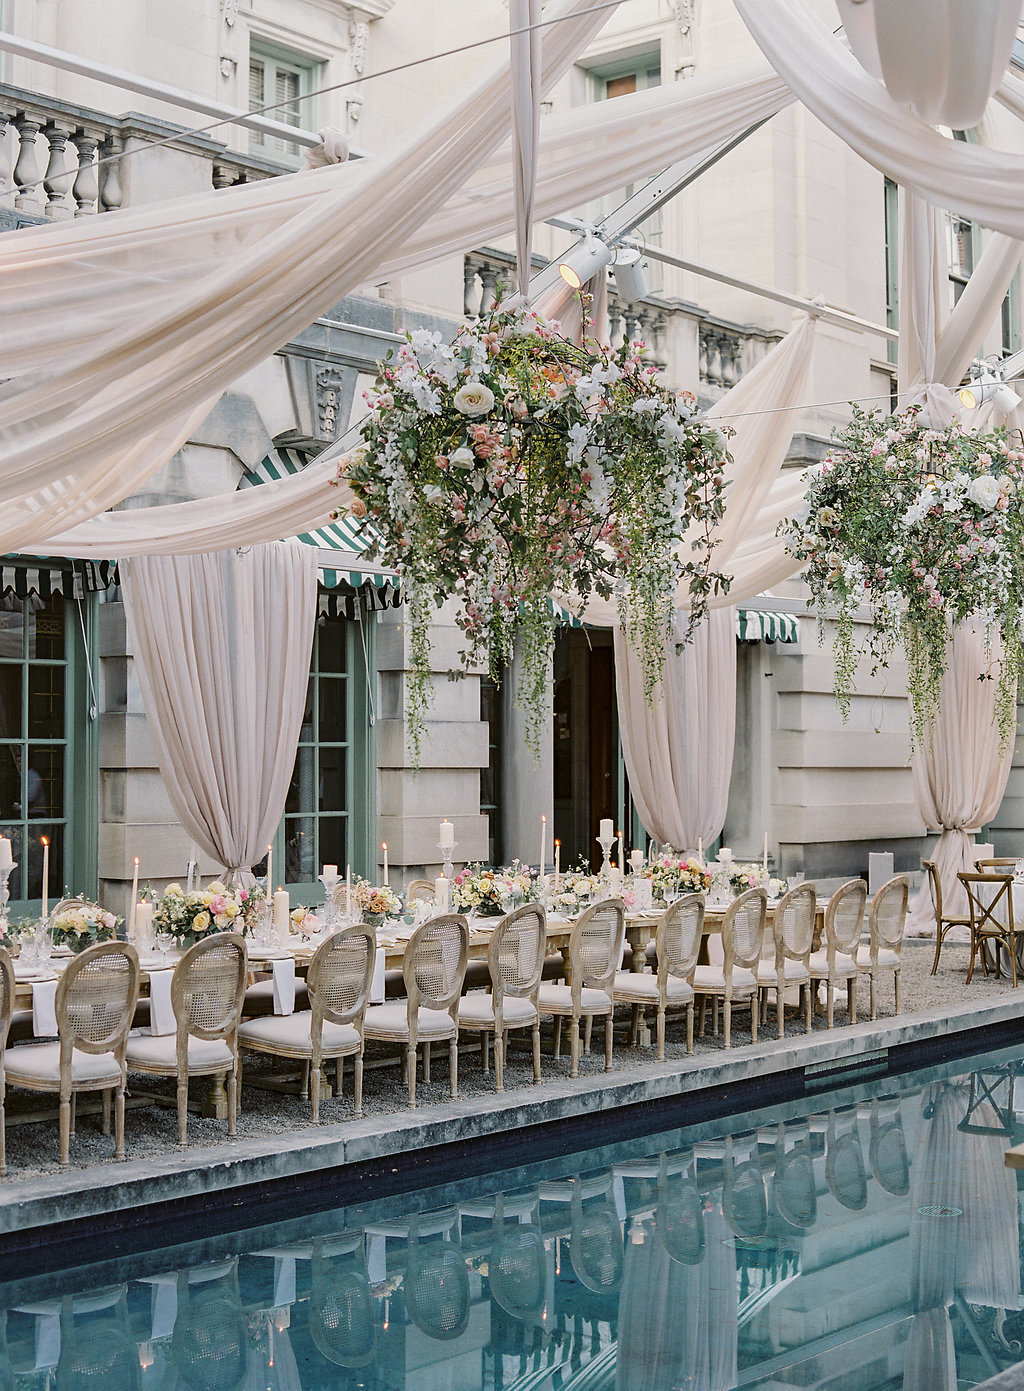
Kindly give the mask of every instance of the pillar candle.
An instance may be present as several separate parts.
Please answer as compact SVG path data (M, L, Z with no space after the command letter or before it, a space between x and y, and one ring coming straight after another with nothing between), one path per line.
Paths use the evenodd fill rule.
M614 838L614 834L613 821L609 818L604 818L600 820L598 840L602 842L611 842Z
M546 815L541 815L541 836L540 847L539 870L539 878L543 880L545 872L546 848Z
M336 880L338 876L338 866L335 864L323 864L321 877L326 880Z
M386 842L382 842L383 856L383 883L386 887L389 882L389 873L388 846Z
M279 887L277 891L273 896L273 919L275 931L281 941L288 936L290 924L290 898L288 892Z
M153 937L152 926L154 909L152 904L144 900L137 900L134 906L134 940L137 945L148 945Z
M452 823L446 819L440 823L439 842L440 849L451 848L454 844L454 827Z
M10 839L0 836L0 870L5 869L9 870L13 868L14 863L13 858L12 847Z
M434 882L435 898L435 908L439 915L450 912L449 881L442 873Z
M630 854L629 861L634 873L637 875L643 866L643 852L638 849L634 849Z

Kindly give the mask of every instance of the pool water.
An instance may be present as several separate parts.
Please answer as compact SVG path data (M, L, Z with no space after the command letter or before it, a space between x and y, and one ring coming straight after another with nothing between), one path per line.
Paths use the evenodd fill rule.
M198 1222L177 1246L124 1256L108 1253L90 1265L0 1284L0 1387L14 1391L184 1391L728 1391L732 1388L939 1391L971 1387L1024 1357L1019 1185L1003 1154L1024 1132L1018 1058L1005 1051L667 1132L396 1196L379 1195L369 1182L359 1203L206 1239Z

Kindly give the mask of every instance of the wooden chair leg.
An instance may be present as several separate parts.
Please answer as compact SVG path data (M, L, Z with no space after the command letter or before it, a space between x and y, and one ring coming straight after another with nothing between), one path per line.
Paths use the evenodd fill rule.
M605 1072L610 1071L612 1067L613 1045L613 1035L614 1013L610 1009L606 1017L605 1034Z
M584 1054L589 1055L591 1050L591 1046L593 1023L593 1015L586 1015L584 1023Z
M431 1084L431 1043L429 1039L423 1043L423 1078L424 1084Z
M639 1036L641 1009L640 1005L634 1004L631 1011L631 1021L628 1039L628 1047L635 1047Z
M813 996L812 983L808 982L804 987L805 1032L809 1035L812 1031L813 1017Z
M314 1059L311 1063L310 1074L310 1088L311 1116L312 1124L319 1125L319 1109L323 1077L320 1063L318 1059Z
M776 994L777 1034L778 1039L784 1038L784 987L776 987Z
M697 1030L699 1036L704 1037L706 1018L706 1002L707 996L701 995L699 999Z
M301 1100L305 1101L309 1100L310 1073L310 1064L308 1060L302 1064L299 1096Z
M408 1083L408 1106L413 1110L416 1106L416 1046L409 1044L406 1051L406 1067Z
M556 1060L560 1060L561 1050L562 1024L562 1015L554 1015L554 1051L553 1055Z
M228 1118L228 1136L234 1138L237 1133L237 1120L239 1085L238 1067L237 1062L228 1072L226 1081ZM319 1091L320 1075L318 1070L316 1080L318 1093Z
M936 942L935 954L930 974L934 976L937 972L942 944L944 936L944 931L941 923L937 921Z
M875 1021L877 1016L876 1003L876 984L874 972L871 972L869 976L869 991L870 1013L870 1020Z
M900 973L898 969L894 974L894 1013L898 1016L900 1009Z
M356 1118L361 1118L363 1113L362 1107L363 1077L363 1054L361 1049L354 1057L354 1113Z
M125 1157L125 1090L123 1081L116 1090L114 1101L115 1140L115 1159L123 1161Z
M486 1074L489 1070L489 1036L487 1030L481 1030L481 1061L482 1071Z
M59 1161L62 1166L69 1164L69 1157L71 1130L71 1094L61 1094L59 1108Z
M70 1137L74 1138L76 1134L77 1116L77 1092L72 1092L70 1100Z
M187 1141L187 1116L188 1080L187 1076L178 1078L177 1087L177 1118L178 1136L177 1141L179 1148L184 1148Z
M541 1042L539 1017L537 1021L534 1025L532 1032L534 1081L536 1085L541 1081Z
M344 1056L339 1056L335 1061L335 1095L339 1098L343 1095L344 1081Z
M6 1150L6 1135L5 1128L6 1124L5 1105L5 1082L0 1072L0 1177L7 1177Z
M854 1025L857 1021L858 978L855 976L848 980L847 988L848 1010L850 1021Z
M758 1012L756 1006L756 996L751 1007L751 1021L752 1043L758 1042Z
M713 1033L716 1038L719 1032L720 1004L719 995L713 995Z
M578 1077L578 1068L580 1045L579 1028L580 1020L574 1015L570 1023L570 1077L574 1079Z
M111 1132L111 1106L112 1096L111 1089L104 1089L102 1093L102 1104L101 1133L105 1136L109 1136Z
M728 1050L731 1046L731 999L727 996L724 1001L724 1047ZM715 996L716 1029L715 1031L717 1035L718 996Z
M826 1006L827 1028L831 1031L834 1027L834 984L831 977L827 981L827 1001Z
M500 1092L504 1090L503 1084L504 1054L505 1042L500 1032L496 1030L494 1040L494 1060L495 1082L496 1091Z
M686 1048L687 1054L692 1054L694 1050L694 1005L692 1000L686 1005Z
M665 1060L665 1035L666 1031L665 1004L661 1002L658 1009L656 1029L657 1031L657 1056L659 1062Z
M457 1033L451 1038L449 1051L450 1061L450 1095L452 1100L458 1099L458 1040ZM495 1041L496 1057L496 1067L497 1065L497 1050L499 1045L496 1037Z

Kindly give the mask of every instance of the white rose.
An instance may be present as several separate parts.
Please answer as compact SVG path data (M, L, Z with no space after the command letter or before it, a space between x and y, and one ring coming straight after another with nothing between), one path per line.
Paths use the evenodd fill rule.
M475 467L476 461L476 457L472 450L464 446L455 450L450 456L450 462L452 466L465 469L471 469Z
M968 496L973 503L987 511L993 510L998 502L1000 494L999 484L996 478L989 475L982 475L973 479L968 489Z
M479 416L487 413L492 407L494 403L494 396L492 391L482 383L478 381L469 381L464 384L455 395L453 399L453 404L459 411L468 416Z

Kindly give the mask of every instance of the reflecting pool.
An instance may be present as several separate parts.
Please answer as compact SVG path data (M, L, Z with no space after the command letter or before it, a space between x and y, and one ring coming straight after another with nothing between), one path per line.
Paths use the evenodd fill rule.
M26 1391L139 1388L151 1391L576 1391L728 1391L732 1388L939 1391L970 1387L1024 1357L1018 1182L1003 1160L1007 1147L1024 1137L1024 1100L1017 1057L1003 1052L714 1121L394 1197L367 1191L359 1203L216 1237L186 1232L179 1245L127 1256L110 1251L86 1266L0 1285L0 1387Z

